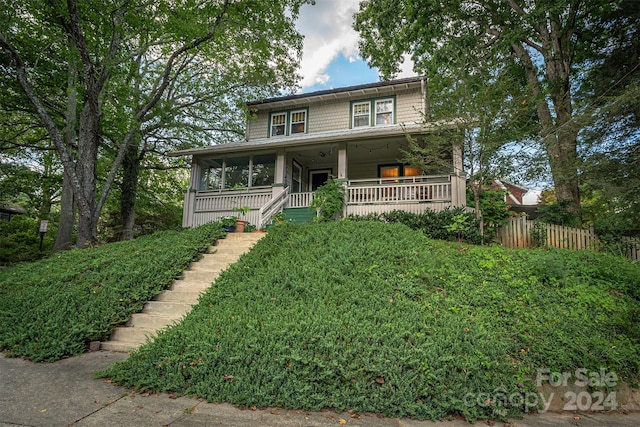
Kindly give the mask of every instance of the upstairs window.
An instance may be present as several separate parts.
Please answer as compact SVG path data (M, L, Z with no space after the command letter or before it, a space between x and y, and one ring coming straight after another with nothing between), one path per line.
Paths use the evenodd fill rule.
M287 113L279 113L271 115L271 133L270 131L271 136L277 136L285 134L286 125L286 121Z
M287 136L307 133L307 127L308 109L297 110L285 111L271 113L270 118L269 135L270 137Z
M306 111L304 110L302 111L295 111L290 113L290 134L305 133L306 127Z
M354 128L359 127L368 127L370 124L370 102L362 102L358 103L353 103L353 112L352 125Z
M378 99L353 102L351 105L351 110L352 114L351 121L352 128L390 125L395 123L394 110L394 98L387 98L383 99Z
M392 124L393 122L393 100L389 99L375 101L375 109L376 113L375 120L375 124L376 126Z

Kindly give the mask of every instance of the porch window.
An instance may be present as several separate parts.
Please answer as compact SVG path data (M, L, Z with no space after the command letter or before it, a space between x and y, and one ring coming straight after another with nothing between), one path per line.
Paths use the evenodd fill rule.
M250 187L256 187L271 186L275 180L275 172L276 154L274 153L246 156L204 160L201 164L202 166L202 177L200 189L205 190L238 189Z
M423 173L422 169L418 167L405 165L404 168L404 176L421 176Z
M248 187L249 181L249 174L250 170L249 165L250 156L242 156L244 157L227 158L225 164L225 188L237 188Z
M389 165L387 166L380 166L379 175L380 173L380 178L396 178L400 176L400 173L401 165Z
M291 112L290 119L290 134L305 133L306 127L306 111L305 110L301 111L297 111Z
M397 178L402 177L421 176L423 173L422 169L418 167L400 164L389 164L385 165L379 165L379 178Z
M370 102L362 102L360 103L354 103L352 107L353 114L352 121L352 128L369 126L370 122Z
M208 162L209 166L203 171L201 188L206 189L217 189L221 188L222 183L223 169L223 159L213 159Z
M274 183L276 154L266 154L264 155L254 155L252 159L251 187L262 186L269 186Z
M393 124L393 100L389 99L379 100L375 102L376 119L375 123L377 125L375 126Z
M286 124L286 113L280 113L271 115L271 136L277 136L285 134Z

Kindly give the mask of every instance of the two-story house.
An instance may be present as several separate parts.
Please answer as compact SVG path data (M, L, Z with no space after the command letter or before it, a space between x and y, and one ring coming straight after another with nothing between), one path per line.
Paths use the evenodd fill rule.
M228 215L238 215L232 208L247 206L252 210L244 218L259 228L270 222L270 216L284 209L289 216L297 209L308 209L316 189L333 176L344 182L346 190L344 215L378 213L399 209L416 213L465 205L465 178L463 173L461 148L452 141L451 167L437 175L427 175L417 167L402 163L402 151L408 148L407 134L428 140L429 128L424 124L425 96L425 80L417 77L255 101L247 105L255 114L247 123L245 140L201 148L172 152L172 156L192 156L190 185L185 197L183 226L197 226Z

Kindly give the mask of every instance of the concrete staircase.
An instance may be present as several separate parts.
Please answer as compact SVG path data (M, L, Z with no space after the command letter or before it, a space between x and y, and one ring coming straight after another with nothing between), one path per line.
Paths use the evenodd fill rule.
M140 346L156 335L157 331L180 321L198 301L199 295L209 287L219 274L246 252L262 237L265 233L229 233L225 239L218 240L199 261L192 263L189 269L184 272L181 279L175 280L171 288L158 295L152 300L147 302L141 313L135 313L125 326L117 327L112 333L108 341L102 342L100 347L102 350L128 352Z

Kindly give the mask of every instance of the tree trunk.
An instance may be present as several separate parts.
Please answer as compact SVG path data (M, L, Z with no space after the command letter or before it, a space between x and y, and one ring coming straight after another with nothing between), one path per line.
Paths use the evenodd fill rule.
M121 227L120 240L129 240L133 239L133 229L135 225L135 220L136 200L138 181L138 174L141 160L138 151L138 147L134 144L130 144L128 148L122 164L123 168L123 177L121 185L120 205L121 221Z
M76 217L76 212L72 179L71 181L66 174L63 177L61 196L60 218L58 225L58 229L54 245L53 252L57 252L70 249L73 244L73 233ZM68 70L67 100L64 135L67 150L71 151L77 140L76 130L77 120L77 69L75 61L69 61ZM71 40L69 41L70 47L73 48Z
M96 170L99 136L99 113L93 109L90 102L86 102L81 115L80 124L77 165L76 169L79 183L79 187L75 187L75 196L78 201L78 235L76 246L80 248L84 248L93 244L97 241L97 220L95 219L97 174Z
M536 101L537 113L541 127L541 135L544 140L544 146L548 156L550 167L558 201L566 204L566 209L581 223L581 214L577 160L577 131L571 123L572 117L569 70L560 57L552 51L545 55L546 71L546 78L549 83L551 100L554 107L555 121L552 115L548 101L538 79L537 69L529 53L521 44L515 43L511 45L517 57L521 60L524 67L527 80Z
M53 250L55 252L70 249L73 244L73 231L75 223L75 210L73 190L72 186L66 176L63 179L63 183L61 197L61 208L57 234Z

